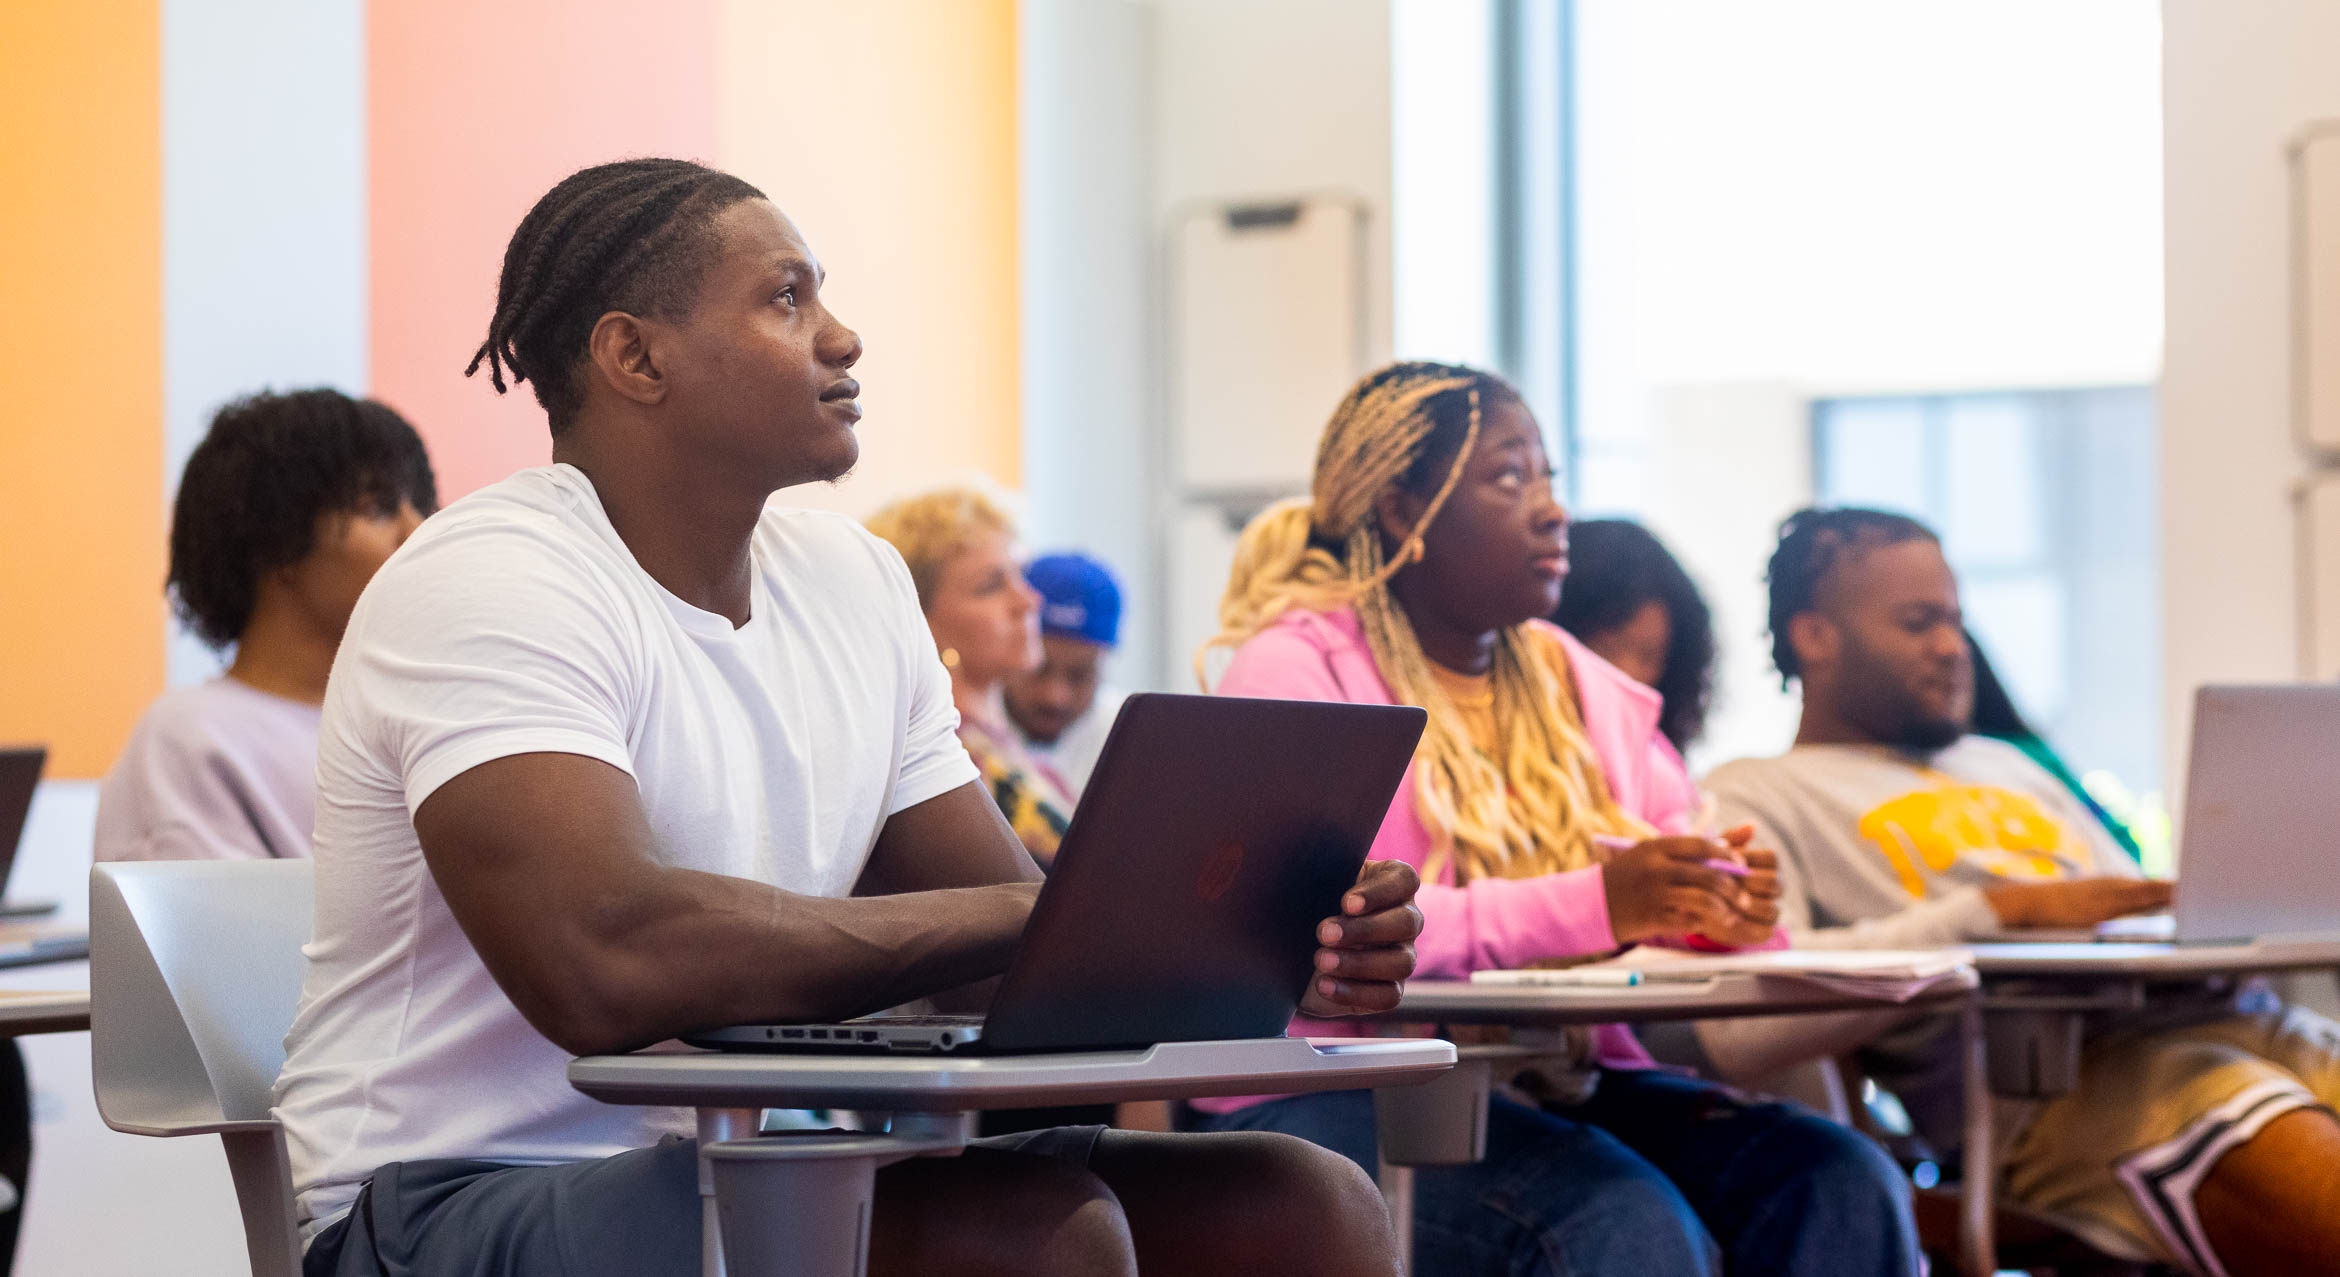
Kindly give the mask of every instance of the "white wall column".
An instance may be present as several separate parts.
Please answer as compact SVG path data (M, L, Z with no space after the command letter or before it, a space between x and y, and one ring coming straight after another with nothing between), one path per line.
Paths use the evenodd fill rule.
M2168 0L2163 7L2166 343L2160 390L2164 671L2169 777L2183 777L2194 688L2209 681L2285 681L2299 676L2297 560L2290 498L2292 485L2307 469L2290 428L2290 198L2285 147L2309 121L2340 118L2340 7L2315 0Z

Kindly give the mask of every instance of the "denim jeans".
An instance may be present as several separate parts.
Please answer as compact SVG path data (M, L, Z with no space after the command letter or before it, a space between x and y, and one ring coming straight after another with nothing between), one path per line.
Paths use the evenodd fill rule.
M1604 1071L1594 1096L1582 1105L1543 1111L1496 1096L1490 1104L1487 1159L1475 1166L1421 1169L1416 1175L1415 1268L1419 1277L1503 1274L1507 1277L1655 1277L1673 1275L1903 1277L1920 1271L1908 1184L1891 1161L1866 1138L1791 1104L1750 1102L1715 1084L1653 1071ZM1376 1169L1375 1120L1370 1093L1351 1091L1288 1097L1223 1115L1193 1113L1197 1130L1276 1130L1303 1138Z

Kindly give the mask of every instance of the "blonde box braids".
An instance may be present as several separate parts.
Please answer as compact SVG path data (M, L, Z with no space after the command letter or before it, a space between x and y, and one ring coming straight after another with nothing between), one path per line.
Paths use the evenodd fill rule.
M1478 442L1486 394L1514 395L1494 375L1451 365L1404 362L1371 374L1350 391L1329 419L1318 451L1310 497L1279 502L1253 519L1240 540L1220 610L1220 631L1197 656L1197 677L1211 648L1237 646L1296 606L1321 613L1353 606L1377 667L1398 701L1425 708L1429 721L1416 755L1416 810L1436 844L1423 876L1435 882L1451 862L1459 882L1482 877L1527 877L1582 867L1602 858L1593 841L1595 834L1645 835L1647 827L1617 806L1586 737L1564 656L1554 641L1521 625L1498 633L1491 673L1502 757L1491 757L1477 746L1460 711L1438 682L1406 615L1387 589L1389 577L1422 557L1424 534L1455 488ZM1378 498L1417 466L1436 428L1436 400L1467 395L1469 420L1454 461L1412 529L1383 529L1374 510ZM1385 556L1385 537L1397 545Z

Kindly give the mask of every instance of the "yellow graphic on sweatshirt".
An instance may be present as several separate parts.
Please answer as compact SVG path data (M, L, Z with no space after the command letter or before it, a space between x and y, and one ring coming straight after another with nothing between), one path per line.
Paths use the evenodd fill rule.
M1946 779L1936 787L1904 793L1867 813L1858 824L1859 834L1876 845L1913 899L1926 896L1925 878L1919 867L1942 873L1963 857L1972 857L1990 872L2003 877L2048 880L2064 877L2065 867L2056 855L2066 844L2066 831L2028 796L1998 787L1957 784Z

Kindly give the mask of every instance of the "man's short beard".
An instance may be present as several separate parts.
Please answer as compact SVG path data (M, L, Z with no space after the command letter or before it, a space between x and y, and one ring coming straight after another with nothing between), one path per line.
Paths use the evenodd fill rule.
M1936 753L1954 744L1969 733L1969 723L1947 719L1910 717L1901 723L1891 742L1896 747L1905 751L1928 754Z

